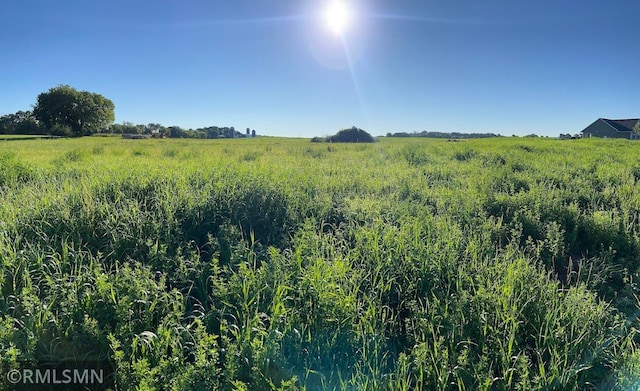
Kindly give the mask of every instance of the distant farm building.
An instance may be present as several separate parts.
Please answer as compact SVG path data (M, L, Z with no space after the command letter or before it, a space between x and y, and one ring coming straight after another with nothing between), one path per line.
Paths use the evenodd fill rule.
M581 132L584 138L594 137L605 138L621 138L635 140L640 139L640 134L636 133L634 130L640 119L626 119L614 120L602 118L599 118Z

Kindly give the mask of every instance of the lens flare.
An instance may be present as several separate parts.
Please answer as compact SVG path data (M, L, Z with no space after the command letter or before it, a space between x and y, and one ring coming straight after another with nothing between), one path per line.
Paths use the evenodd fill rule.
M343 0L335 0L329 3L325 11L324 17L327 28L334 34L340 36L342 35L348 27L352 18L351 10Z

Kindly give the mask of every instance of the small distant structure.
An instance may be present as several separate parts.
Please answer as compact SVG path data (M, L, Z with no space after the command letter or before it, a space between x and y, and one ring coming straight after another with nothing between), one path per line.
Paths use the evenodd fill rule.
M249 138L255 138L256 136L256 130L254 129L246 128L246 133L241 135L240 137Z
M121 135L123 139L147 139L151 137L151 135L147 134L127 133L125 133Z
M164 136L160 131L159 129L153 129L151 132L151 137L155 139L159 139L164 138Z
M636 133L634 130L640 120L639 118L631 119L620 119L616 120L601 118L599 118L580 132L583 138L597 137L602 138L620 138L634 140L640 140L640 134Z

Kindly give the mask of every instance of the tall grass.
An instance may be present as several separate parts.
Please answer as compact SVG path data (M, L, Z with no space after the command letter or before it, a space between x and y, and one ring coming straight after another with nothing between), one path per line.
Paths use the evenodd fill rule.
M638 384L637 336L640 203L636 145L627 141L477 140L456 143L419 139L386 139L375 145L318 146L303 140L265 139L239 140L123 140L110 138L11 141L12 152L0 152L0 359L3 372L26 362L61 360L107 360L116 368L118 389L328 390L627 389Z

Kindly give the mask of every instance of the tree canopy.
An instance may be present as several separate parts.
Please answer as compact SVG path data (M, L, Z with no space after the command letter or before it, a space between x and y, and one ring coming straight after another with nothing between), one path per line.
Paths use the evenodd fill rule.
M74 136L88 135L100 131L115 121L115 107L112 101L99 94L86 91L79 91L67 85L60 85L38 95L37 102L33 112L34 116L40 123L45 128L51 133L69 133Z
M337 134L328 137L323 141L332 142L343 142L356 143L372 143L376 141L374 137L367 132L354 126L347 129L340 130ZM322 141L324 139L314 138L312 142Z
M40 134L42 130L38 122L31 111L19 111L13 114L8 114L0 117L0 134Z

